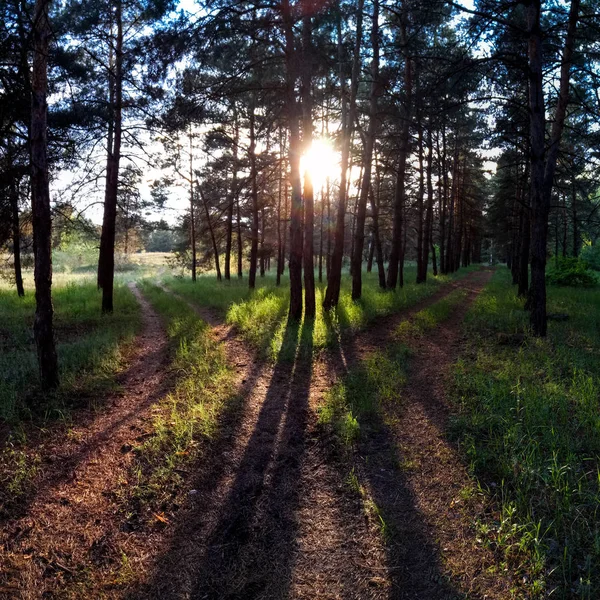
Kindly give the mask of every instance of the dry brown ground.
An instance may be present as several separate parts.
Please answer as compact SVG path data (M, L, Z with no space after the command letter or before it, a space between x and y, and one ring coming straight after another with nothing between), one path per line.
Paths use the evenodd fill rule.
M444 438L448 410L444 398L445 376L460 347L460 324L468 303L463 304L443 326L417 343L401 407L387 407L381 423L366 435L351 458L338 451L317 427L315 410L335 379L385 341L398 316L382 320L375 328L341 344L340 351L313 361L309 347L292 361L282 359L272 365L262 362L213 312L198 308L200 315L214 327L215 343L224 342L243 402L224 414L218 431L190 472L186 497L167 527L131 532L123 531L114 489L128 477L129 456L120 450L142 432L153 401L168 390L164 377L165 339L155 314L142 299L147 345L134 360L114 407L75 432L68 446L47 450L56 459L44 469L43 486L21 517L2 533L3 552L9 575L1 580L8 597L37 598L89 597L77 583L85 575L97 598L204 598L208 599L349 598L507 598L508 578L488 574L494 558L476 544L472 518L484 509L480 502L462 500L469 479L455 449ZM447 287L411 310L411 314L437 300L457 286L469 286L471 301L487 280L487 273L477 273ZM391 535L382 537L377 520L364 504L371 498L382 511ZM361 498L345 481L352 466L369 495ZM117 561L121 550L128 556L128 575ZM286 336L299 335L289 327ZM310 340L310 330L299 333Z

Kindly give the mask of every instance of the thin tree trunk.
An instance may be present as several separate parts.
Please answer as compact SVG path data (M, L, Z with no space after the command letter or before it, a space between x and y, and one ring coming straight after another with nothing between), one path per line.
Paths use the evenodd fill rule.
M344 250L344 240L347 194L347 174L349 162L350 146L355 120L356 106L356 99L360 69L360 50L362 42L362 25L364 0L358 0L356 16L356 34L352 72L349 106L347 106L345 99L345 78L343 66L344 60L343 44L341 29L341 10L338 22L338 48L340 72L341 101L342 109L342 144L341 167L338 207L334 240L334 247L331 262L327 288L323 304L324 310L330 310L338 304L340 294L342 265Z
M290 257L289 261L290 283L290 304L288 318L292 321L301 321L303 302L302 293L303 223L302 186L301 182L300 163L301 148L298 103L296 98L295 89L298 71L298 58L293 28L294 24L289 0L282 0L281 7L285 32L285 47L287 78L288 124L290 132L289 154L291 187L290 234Z
M33 61L32 76L31 141L30 148L31 160L32 216L34 257L35 262L34 269L36 308L34 324L34 331L42 390L49 390L57 387L59 382L58 366L53 331L53 310L51 290L52 282L51 225L50 200L47 155L47 92L48 88L47 71L49 42L51 31L48 15L50 0L36 0L33 23Z
M324 212L325 208L324 203L325 201L323 188L321 188L320 218L320 234L319 249L318 272L318 280L321 284L323 280L323 260L324 238Z
M403 245L403 231L404 227L403 220L405 197L405 185L406 163L409 147L409 141L412 92L412 73L411 60L408 54L408 44L407 27L408 11L405 0L403 0L400 18L400 40L405 62L404 75L405 102L403 108L402 123L400 133L396 187L394 203L392 243L388 267L387 286L390 290L395 290L398 283L398 277L403 271L402 265L404 256ZM399 286L403 285L402 276Z
M192 281L196 283L197 275L197 259L196 238L195 223L194 200L194 185L193 162L193 139L191 125L190 123L189 136L189 172L190 194L190 239L192 254Z
M199 184L196 184L200 194L204 208L212 244L213 248L214 257L215 263L215 267L218 281L222 281L222 277L220 267L220 261L218 247L211 219L207 201L205 196Z
M250 109L249 129L250 141L249 153L252 208L251 241L250 263L249 274L249 288L254 290L255 286L256 274L258 263L258 251L259 209L256 158L255 105L255 93L253 93L253 97Z
M428 149L427 160L426 178L427 188L427 202L425 220L425 227L423 245L423 255L422 259L423 271L423 283L427 278L427 272L429 260L429 250L433 248L432 234L433 224L433 216L434 194L432 178L433 166L433 143L431 129L429 129L427 135L427 151ZM434 268L434 275L436 275L437 268Z
M373 7L371 37L372 54L371 69L371 79L369 113L369 122L367 131L363 161L363 174L359 198L357 207L356 224L354 235L354 252L351 258L352 262L352 299L357 300L361 298L362 292L362 263L364 247L366 212L368 197L371 189L372 167L372 160L376 134L377 116L378 107L377 98L379 87L379 0L373 0Z
M241 216L239 194L237 194L236 201L236 210L237 240L237 274L239 280L243 277L243 244L241 224Z
M314 193L312 175L307 168L304 175L304 243L303 256L305 299L305 317L314 318L316 314L315 285L314 272ZM309 151L312 144L313 132L312 109L312 78L313 64L311 35L312 23L310 15L306 13L303 17L302 40L303 59L302 64L302 98L303 142L305 153Z
M378 272L379 287L384 290L386 289L386 281L383 252L379 228L379 194L380 190L379 173L377 176L377 197L375 196L372 185L370 194L373 219L373 243L375 250Z
M102 291L102 312L107 313L113 312L114 262L117 202L119 178L119 168L121 149L122 127L123 41L122 8L121 0L115 0L116 37L115 42L115 60L113 122L114 134L112 149L108 152L104 211L100 247L98 274L98 281Z
M15 280L18 296L21 297L25 295L22 275L21 256L21 239L19 213L19 197L18 186L13 179L10 186L10 198L12 217L12 230L13 256Z
M281 225L282 217L282 199L284 183L284 177L283 172L285 144L283 129L280 129L279 142L279 151L280 149L279 164L278 193L277 212L277 261L276 284L278 286L280 285L282 270L282 260L284 260L284 251L282 247L282 229Z
M230 280L230 271L233 231L233 217L234 205L238 192L237 186L238 160L239 132L239 125L236 106L235 102L233 107L234 115L234 128L233 167L231 188L228 200L227 209L226 242L224 275L226 280Z
M417 268L416 283L423 283L426 279L426 266L423 265L423 260L424 246L427 246L425 235L424 218L425 214L424 207L425 185L423 142L423 128L421 115L419 113L418 118L418 152L419 174L419 185L417 197Z

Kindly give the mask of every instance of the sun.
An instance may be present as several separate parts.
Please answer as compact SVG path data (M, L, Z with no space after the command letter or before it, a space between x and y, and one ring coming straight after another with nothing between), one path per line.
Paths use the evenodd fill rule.
M307 170L312 179L315 194L319 193L326 183L328 178L332 180L339 177L340 161L339 155L334 149L330 141L324 138L313 140L311 147L301 158L301 173L303 178Z

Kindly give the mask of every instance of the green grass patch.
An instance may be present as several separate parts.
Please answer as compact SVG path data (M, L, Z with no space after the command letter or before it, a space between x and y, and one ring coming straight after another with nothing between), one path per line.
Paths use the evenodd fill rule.
M410 319L403 320L397 328L395 334L396 338L402 341L407 341L413 337L421 337L429 331L436 327L450 316L456 306L465 301L468 294L465 290L455 290L442 299L435 303L429 307L418 312Z
M223 347L216 344L210 333L210 329L185 302L148 283L142 283L143 292L165 321L172 354L171 375L174 379L174 389L155 406L151 433L134 451L136 455L129 483L124 489L131 512L128 517L131 522L143 518L156 523L157 510L164 511L182 483L184 467L198 458L202 446L201 441L214 437L222 411L238 397L231 392L233 375L227 364Z
M536 339L529 335L528 316L510 283L510 273L500 268L469 311L465 325L471 341L467 353L455 366L453 395L458 406L453 432L481 485L496 495L501 507L501 518L498 523L483 525L483 536L529 582L531 597L541 597L590 599L600 597L600 417L600 290L549 287L548 307L549 313L567 313L570 319L563 322L550 321L548 339Z
M35 310L35 298L31 292L21 299L12 291L0 289L0 396L0 418L14 424L23 415L23 411L34 400L47 415L57 410L63 411L82 397L114 385L115 376L123 367L123 345L132 340L141 323L139 306L130 290L124 285L115 285L115 312L111 315L101 315L100 296L95 284L70 284L53 287L53 300L55 311L55 330L61 382L60 390L51 397L39 398L37 358L32 330Z
M405 369L409 350L403 344L395 343L386 351L376 351L369 355L361 364L354 366L344 378L335 383L325 396L323 404L319 408L319 423L329 429L342 444L350 445L357 440L361 432L361 427L372 425L371 417L378 414L382 403L400 402L401 398L400 391L406 380Z
M166 280L166 286L196 304L217 309L229 323L234 324L245 338L272 360L282 357L282 348L289 304L289 278L283 277L280 287L275 286L275 278L269 275L257 281L257 288L253 291L248 290L247 279L216 282L213 277L203 275L199 277L196 283L175 278ZM321 307L326 285L318 283L316 291L317 313L313 329L312 351L316 353L327 347L336 346L341 335L361 329L378 318L407 308L432 294L444 283L451 279L447 276L429 277L427 284L413 284L416 268L408 266L405 273L406 285L392 293L379 290L376 273L363 273L363 294L360 301L354 302L351 298L351 279L346 274L343 278L339 306L329 314L324 314ZM452 275L456 277L464 275L478 267L473 267ZM287 355L284 347L283 357ZM294 353L290 351L290 359Z

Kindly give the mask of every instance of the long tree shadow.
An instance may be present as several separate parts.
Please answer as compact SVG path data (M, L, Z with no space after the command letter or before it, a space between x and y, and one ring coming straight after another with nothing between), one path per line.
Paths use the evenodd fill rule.
M453 585L444 571L440 549L436 543L436 534L426 522L418 507L418 502L401 467L402 459L396 438L388 422L389 415L376 400L372 400L371 409L364 411L360 420L361 434L350 460L358 482L366 490L369 500L363 498L364 508L380 526L386 549L387 559L384 571L390 583L388 598L395 599L459 600L469 597ZM336 367L338 377L347 382L350 377L365 394L375 396L377 392L373 388L369 366L361 356L357 344L357 339L336 345L333 350L333 362ZM390 341L382 339L382 348Z
M193 484L207 500L191 505L174 534L166 551L157 561L151 581L144 588L133 593L131 598L178 598L182 597L224 599L287 598L296 551L297 526L296 514L300 496L301 467L305 450L309 395L312 376L312 343L314 322L306 319L302 326L287 324L282 347L272 374L253 429L245 446L227 473L221 473L219 484L214 479L215 472L206 473ZM295 360L289 360L289 347L296 347ZM206 483L214 489L208 493L200 487ZM230 451L235 443L235 431L230 439Z

